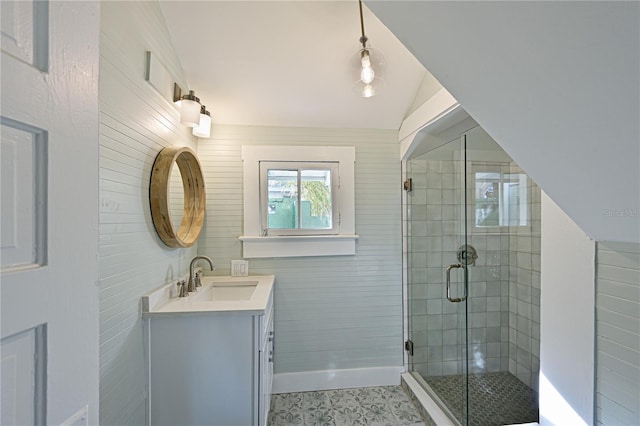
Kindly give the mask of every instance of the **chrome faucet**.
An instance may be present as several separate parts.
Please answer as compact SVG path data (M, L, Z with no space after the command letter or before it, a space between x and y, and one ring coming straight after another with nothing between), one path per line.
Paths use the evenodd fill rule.
M197 256L192 259L190 266L190 271L187 291L192 292L196 291L197 283L194 275L194 271L195 265L198 260L206 260L209 264L211 272L215 269L213 262L209 257L205 256Z

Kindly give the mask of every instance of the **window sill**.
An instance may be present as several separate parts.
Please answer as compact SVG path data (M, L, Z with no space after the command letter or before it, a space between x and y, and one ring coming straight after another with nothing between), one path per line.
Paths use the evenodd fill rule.
M358 238L358 235L352 235L324 235L302 236L240 236L239 238L243 243L243 258L249 258L299 257L318 256L355 255L355 242Z

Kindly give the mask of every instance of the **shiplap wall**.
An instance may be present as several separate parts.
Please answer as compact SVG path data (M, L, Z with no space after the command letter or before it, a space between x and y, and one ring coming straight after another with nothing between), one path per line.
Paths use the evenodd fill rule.
M640 423L640 244L603 242L597 244L596 322L596 422L601 425L636 425Z
M158 4L153 2L101 2L100 75L100 305L100 425L140 425L145 423L145 403L146 397L142 323L140 317L140 296L185 272L189 261L196 253L196 249L169 249L157 238L151 219L148 200L149 180L153 162L158 152L167 145L188 145L195 150L196 141L187 128L179 124L178 112L169 101L161 97L145 80L145 51L151 50L175 78L183 78L183 72L170 40Z
M203 169L207 191L207 211L204 233L199 242L199 254L212 256L217 268L214 274L229 275L231 259L242 259L241 244L237 237L243 234L242 175L241 146L247 145L356 146L355 183L356 232L359 236L355 256L339 256L272 259L249 259L249 273L254 274L272 274L276 275L275 298L275 373L285 373L402 365L402 309L400 167L396 131L318 129L239 126L219 126L214 124L211 139L198 142L198 153Z

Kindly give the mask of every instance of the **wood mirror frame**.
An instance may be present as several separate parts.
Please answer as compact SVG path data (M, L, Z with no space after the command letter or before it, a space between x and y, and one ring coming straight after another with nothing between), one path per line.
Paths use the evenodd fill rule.
M189 147L166 147L157 155L152 169L149 194L151 211L154 226L159 237L167 246L175 248L192 246L196 241L203 227L205 208L205 192L203 176L196 154ZM181 223L177 226L172 223L169 202L169 181L174 163L178 165L182 178L184 197L184 209Z

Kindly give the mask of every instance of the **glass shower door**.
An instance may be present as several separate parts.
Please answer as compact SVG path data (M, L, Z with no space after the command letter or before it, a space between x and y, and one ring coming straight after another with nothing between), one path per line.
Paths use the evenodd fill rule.
M413 344L413 355L409 356L411 374L444 410L461 425L489 425L518 424L538 421L537 395L536 391L539 366L540 259L540 189L479 125L468 130L457 139L407 160L407 177L413 180L412 190L407 195L407 221L409 337Z
M468 368L467 357L468 324L467 309L469 289L468 261L467 232L465 138L461 137L432 150L407 162L407 174L412 183L412 189L407 195L408 219L408 244L409 334L414 353L410 358L410 370L414 377L451 416L456 418L460 424L468 425Z

